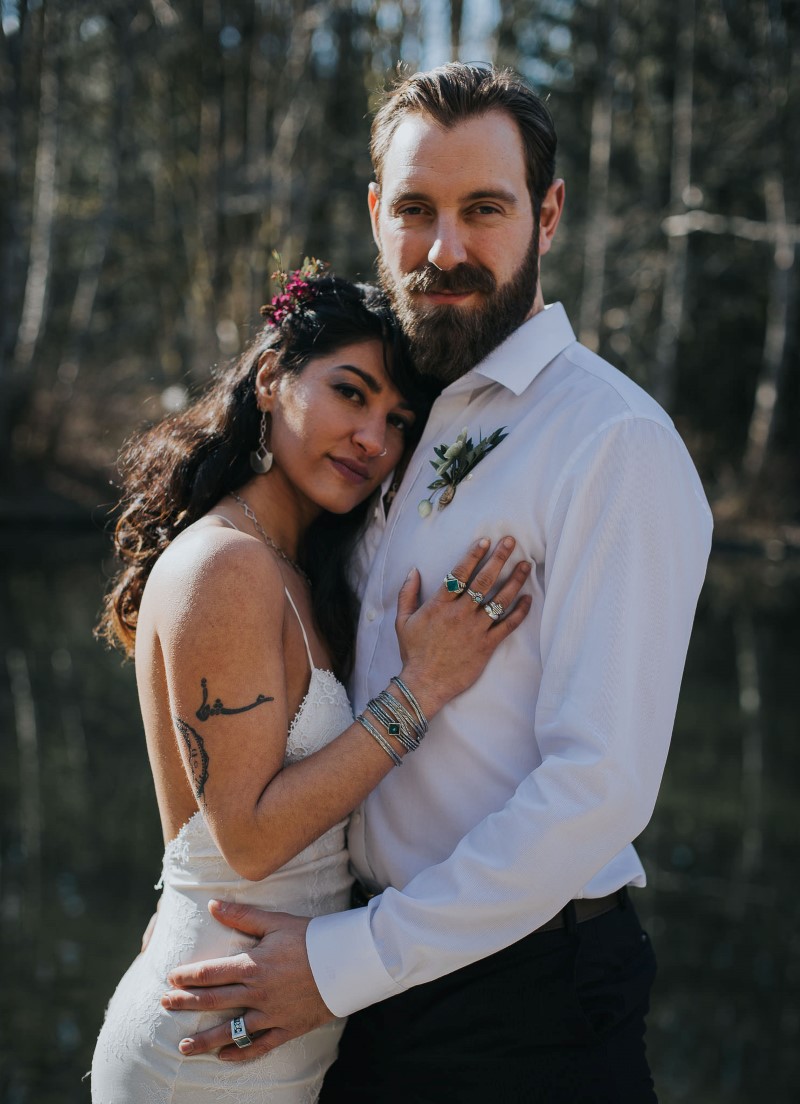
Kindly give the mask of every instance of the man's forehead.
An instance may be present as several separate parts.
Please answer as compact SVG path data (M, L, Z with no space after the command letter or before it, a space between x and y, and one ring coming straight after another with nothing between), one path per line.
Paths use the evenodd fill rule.
M399 123L386 150L381 183L384 194L405 194L422 196L447 184L466 194L478 193L486 194L499 189L512 193L526 188L526 172L523 145L515 122L505 111L493 110L483 115L469 118L446 128L423 113L409 113Z

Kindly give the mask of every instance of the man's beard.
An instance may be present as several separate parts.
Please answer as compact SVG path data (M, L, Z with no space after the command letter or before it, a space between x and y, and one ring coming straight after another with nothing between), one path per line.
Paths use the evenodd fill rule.
M432 377L446 385L461 377L482 360L522 324L532 309L538 282L538 225L534 230L527 254L512 277L498 288L494 275L486 268L465 263L443 272L430 263L407 274L396 284L380 253L377 262L380 281L409 343L416 369L423 375ZM448 306L422 307L414 293L438 291L462 292L473 291L480 293L481 301L477 307Z

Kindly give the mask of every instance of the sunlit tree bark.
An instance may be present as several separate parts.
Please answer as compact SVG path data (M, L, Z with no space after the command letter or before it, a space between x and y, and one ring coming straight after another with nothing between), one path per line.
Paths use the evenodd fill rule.
M612 106L614 82L614 60L613 39L618 7L617 0L607 0L599 13L601 46L592 112L588 188L588 209L584 232L584 259L583 284L579 322L579 339L592 350L599 349L599 340L609 227L608 207L612 130Z
M677 9L678 22L673 113L672 152L670 171L670 211L674 214L685 210L689 195L691 172L695 36L695 0L680 0ZM667 410L673 406L678 345L684 316L687 275L688 235L668 238L663 283L660 324L657 332L652 379L652 394Z
M22 311L16 338L11 368L12 407L19 413L32 388L31 369L38 344L43 334L52 264L52 238L56 214L59 87L59 75L56 54L59 30L58 26L57 5L49 4L42 8L43 32L41 57L38 129L34 174L32 214L29 251L22 303Z

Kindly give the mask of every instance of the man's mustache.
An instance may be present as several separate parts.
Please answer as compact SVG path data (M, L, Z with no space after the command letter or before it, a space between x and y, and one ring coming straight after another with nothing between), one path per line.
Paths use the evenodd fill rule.
M405 275L402 279L403 290L410 293L429 293L446 292L460 294L475 292L490 294L495 291L496 283L494 276L487 269L467 264L461 264L446 271L441 270L431 263Z

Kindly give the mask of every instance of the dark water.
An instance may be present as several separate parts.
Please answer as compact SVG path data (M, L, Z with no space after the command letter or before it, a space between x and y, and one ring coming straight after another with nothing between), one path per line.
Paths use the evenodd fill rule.
M797 787L800 780L800 560L768 561L715 556L701 601L667 775L652 823L639 842L651 883L635 900L654 939L661 967L650 1027L650 1052L662 1104L750 1104L757 1099L786 1104L800 1099L800 824ZM91 629L102 591L102 541L41 532L0 546L0 1035L0 1099L6 1104L88 1101L87 1071L106 1001L133 956L157 896L161 841L130 669L92 640Z

